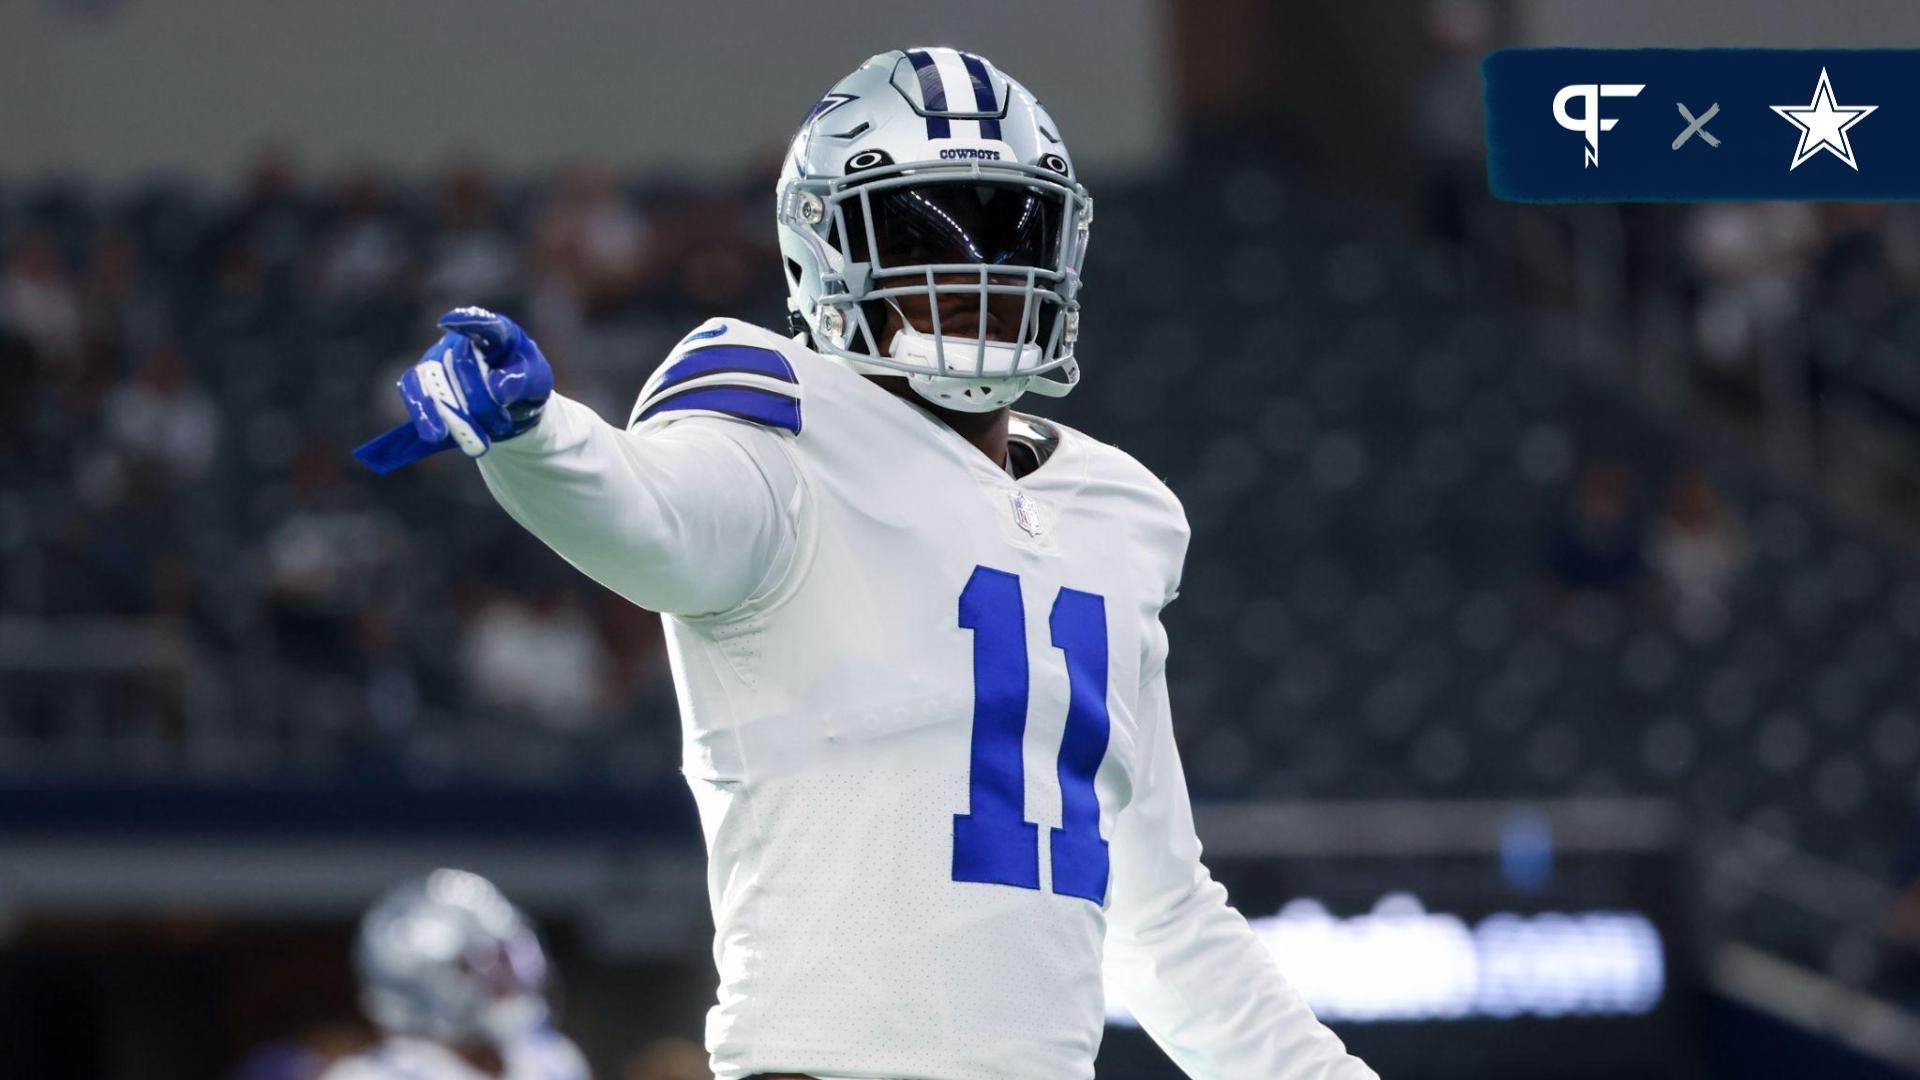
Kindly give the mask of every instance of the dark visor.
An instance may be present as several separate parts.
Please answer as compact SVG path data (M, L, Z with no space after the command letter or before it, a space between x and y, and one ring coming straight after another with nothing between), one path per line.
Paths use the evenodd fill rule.
M941 264L981 264L1055 269L1060 239L1063 197L1017 184L941 183L877 192L870 197L881 268ZM871 262L860 200L845 203L854 261Z

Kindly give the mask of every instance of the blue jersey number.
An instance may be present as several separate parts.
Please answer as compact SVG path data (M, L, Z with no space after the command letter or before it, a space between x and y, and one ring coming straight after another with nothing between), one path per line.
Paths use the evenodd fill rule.
M974 631L973 671L975 692L969 785L969 813L954 816L952 879L1039 889L1038 827L1025 819L1023 743L1029 681L1025 618L1019 578L1008 572L977 566L959 597L959 626ZM1108 843L1100 837L1095 775L1108 747L1110 724L1106 698L1109 653L1103 597L1062 587L1048 616L1052 645L1062 651L1069 676L1069 709L1057 765L1062 802L1062 827L1049 830L1053 892L1101 903L1105 897L1109 872Z

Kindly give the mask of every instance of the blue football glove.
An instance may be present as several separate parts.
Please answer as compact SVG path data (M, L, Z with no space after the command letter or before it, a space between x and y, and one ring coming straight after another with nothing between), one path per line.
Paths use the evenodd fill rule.
M552 370L535 342L511 319L474 306L452 310L438 322L445 334L397 383L411 420L354 451L357 457L382 475L418 459L455 446L475 459L485 454L495 442L519 435L535 425L552 390Z

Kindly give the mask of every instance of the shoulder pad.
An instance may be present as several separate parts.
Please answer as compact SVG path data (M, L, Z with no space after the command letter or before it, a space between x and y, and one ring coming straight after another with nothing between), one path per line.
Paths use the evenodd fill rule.
M725 416L799 434L802 426L801 387L793 364L782 348L787 342L768 331L733 319L713 319L683 339L646 383L629 418L628 429L657 420L662 423L694 413Z

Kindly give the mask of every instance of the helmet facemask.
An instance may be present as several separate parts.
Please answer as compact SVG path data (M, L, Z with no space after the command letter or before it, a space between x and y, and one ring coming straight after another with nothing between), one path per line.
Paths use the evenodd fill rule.
M1092 208L1084 189L1054 171L1011 162L881 166L839 178L794 180L781 203L782 223L806 236L821 278L813 311L801 311L819 348L871 372L905 375L916 392L936 405L980 413L1004 406L1028 390L1061 397L1077 382L1078 290ZM900 331L886 341L888 308L899 312Z

